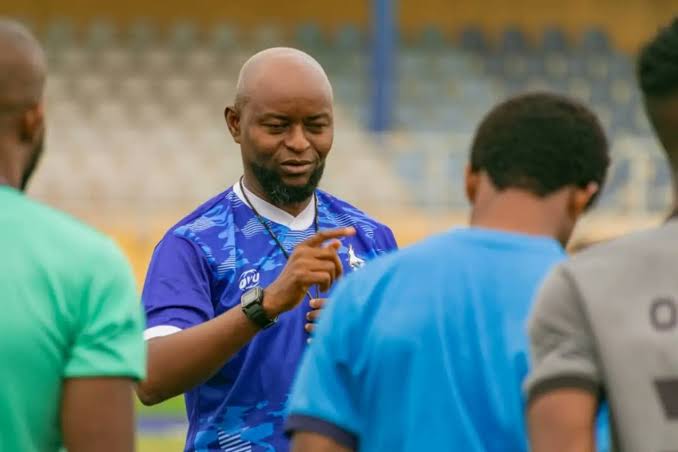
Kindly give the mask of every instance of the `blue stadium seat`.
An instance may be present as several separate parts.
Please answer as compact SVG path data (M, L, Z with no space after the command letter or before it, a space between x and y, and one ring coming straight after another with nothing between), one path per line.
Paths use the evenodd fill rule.
M369 102L366 98L366 82L363 78L353 75L351 76L337 76L332 78L332 82L335 95L335 98L339 101L346 104L359 104Z
M543 53L550 54L566 54L570 49L570 44L568 39L563 30L557 27L549 27L544 32L542 36L540 49Z
M607 179L599 200L599 205L602 207L609 206L613 204L615 198L620 196L630 180L631 174L631 161L627 158L621 158L613 156L612 163L608 172Z
M641 103L637 103L633 109L633 117L635 129L636 133L643 136L651 136L653 132L650 124L645 110Z
M481 29L475 26L469 26L462 31L459 40L459 47L465 51L477 53L485 53L489 51L489 46L486 38Z
M502 90L506 96L512 96L520 94L526 92L528 89L527 79L517 79L511 80L505 79L501 82Z
M550 79L540 76L536 74L532 74L527 80L525 84L525 90L531 92L540 91L555 91L554 84Z
M611 69L609 58L604 55L596 55L594 56L584 57L585 73L587 77L593 80L610 80L613 75Z
M421 52L412 49L402 50L398 56L397 63L397 69L399 74L416 74L418 75L425 70L425 64L428 58Z
M599 27L592 27L583 34L580 46L581 50L587 53L604 54L611 53L612 49L609 38L605 30Z
M175 52L183 53L194 49L198 43L198 30L195 24L187 21L183 21L175 24L171 27L168 42L170 49Z
M138 19L127 29L127 45L132 51L137 52L145 51L152 47L156 44L157 34L157 30L153 24L144 19Z
M589 80L585 78L573 77L568 79L568 83L567 94L581 101L586 103L590 101L592 93L591 90L591 86Z
M561 54L552 54L548 55L545 55L544 62L544 75L553 79L563 79L567 77L571 71L569 58Z
M552 64L562 58L562 54L551 54L547 55L539 52L531 52L524 56L524 63L526 67L526 72L528 77L547 77L547 63L551 62ZM553 65L550 69L554 71L553 75L556 79L565 75L563 74L558 75L556 69L561 69L564 73L566 70L566 63L563 63L562 66Z
M629 78L620 77L612 81L610 85L610 99L612 104L615 109L622 108L629 108L638 98L638 91L634 83L633 84Z
M218 53L229 52L233 50L237 45L236 32L233 26L227 23L218 23L212 30L210 37L210 46L212 50Z
M46 27L44 37L44 42L45 46L48 50L61 50L72 46L75 42L75 28L71 19L65 18L58 18L49 22Z
M334 76L338 76L354 78L364 78L370 69L369 64L369 58L365 55L361 53L343 53L328 53L326 57L322 54L316 55L324 62L324 66L329 73Z
M425 176L426 171L424 155L418 150L413 150L410 152L399 153L396 162L396 172L402 177L413 187L420 187L420 182Z
M576 55L567 59L567 76L569 79L578 78L588 78L586 59L580 55Z
M589 79L588 81L590 89L590 101L596 104L611 106L613 102L612 97L611 88L611 84L605 80L601 80Z
M319 26L314 23L306 23L298 26L295 31L295 43L302 49L312 50L323 49L327 48L327 41Z
M459 81L459 89L462 97L477 103L483 103L492 102L494 98L491 84L487 80L473 79L464 79Z
M393 119L396 127L402 129L412 129L412 124L416 122L419 112L417 108L411 106L404 102L400 102L398 106L396 107L394 117Z
M512 26L503 31L500 43L500 52L503 54L517 54L525 53L531 48L523 32L519 27Z
M536 63L523 53L510 55L506 54L501 60L502 64L500 74L503 77L509 80L520 80L525 81L529 75L534 74L535 70L533 64Z
M444 177L450 186L455 187L460 187L465 176L465 169L468 163L468 155L464 152L458 152L458 150L453 150L446 155L445 162L445 172ZM448 200L450 207L454 207L457 208L466 207L467 202L465 194L463 190L455 189L448 192Z
M335 48L336 49L341 52L359 52L364 50L365 44L363 33L356 25L350 24L346 24L341 26L340 26L334 37L333 43Z
M459 105L450 105L437 115L437 128L442 131L451 131L465 133L472 131L475 126L475 118L466 110Z
M623 131L628 134L637 134L637 128L635 116L635 110L633 105L628 106L623 108L617 108L613 109L612 126L613 130L619 132Z
M117 36L118 31L115 25L111 21L103 19L97 19L90 23L87 27L85 39L85 45L87 49L93 52L98 52L116 46L118 35Z
M448 49L439 53L434 67L439 76L444 78L455 77L462 77L466 75L471 75L472 68L470 62L466 56L453 49Z
M442 49L446 46L446 39L442 30L438 27L434 25L427 25L419 33L416 40L416 47L422 50L434 51L438 51Z
M460 93L457 79L452 77L446 78L441 78L439 82L439 91L440 101L445 102L457 102L461 97L461 93Z
M668 163L663 155L653 155L652 161L653 171L653 175L648 192L648 197L647 201L649 210L653 212L660 212L665 211L671 206L672 182L672 172Z
M635 83L636 78L634 64L629 56L621 53L615 53L607 57L607 61L610 73L614 78L627 78Z
M419 83L419 87L418 91L419 95L419 100L423 107L439 104L441 98L444 94L444 85L442 84L440 79L432 79L426 80L422 79Z
M672 173L669 165L664 155L655 155L653 159L654 175L654 181L653 185L660 187L669 187L672 183Z

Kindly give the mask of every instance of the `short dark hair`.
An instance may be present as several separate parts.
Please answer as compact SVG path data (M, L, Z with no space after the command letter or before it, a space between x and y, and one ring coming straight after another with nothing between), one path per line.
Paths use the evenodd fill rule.
M673 20L671 24L661 29L655 37L643 47L637 61L637 71L641 89L645 97L658 98L678 93L678 17Z
M488 113L479 126L472 144L470 162L472 171L486 171L497 189L517 188L526 190L540 197L546 196L566 186L584 187L593 182L603 185L610 159L607 139L600 123L595 114L582 104L564 96L548 93L529 93L512 98L500 104Z

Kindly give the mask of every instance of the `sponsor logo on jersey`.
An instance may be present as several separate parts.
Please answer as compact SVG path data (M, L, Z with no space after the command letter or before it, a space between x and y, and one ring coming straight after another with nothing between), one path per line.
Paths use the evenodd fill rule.
M243 291L253 288L258 286L260 280L260 276L259 272L255 269L251 269L246 271L240 276L239 283L239 288Z

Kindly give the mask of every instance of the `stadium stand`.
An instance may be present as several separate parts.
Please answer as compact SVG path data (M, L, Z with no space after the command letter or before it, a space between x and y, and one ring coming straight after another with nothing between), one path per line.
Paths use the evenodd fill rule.
M456 35L435 26L424 27L417 33L400 35L397 68L395 131L380 137L367 134L369 50L367 33L350 23L329 31L307 22L291 30L266 24L244 30L224 21L206 30L185 19L164 30L141 18L122 30L103 18L78 29L66 18L52 20L38 31L48 50L51 70L48 82L49 142L50 150L31 191L38 197L87 217L91 212L109 212L113 220L99 214L91 221L121 236L130 236L123 229L138 230L140 225L110 226L128 215L157 225L144 225L141 240L157 240L157 232L167 226L166 218L173 218L235 181L240 173L240 157L223 123L223 107L231 101L239 66L253 52L275 45L292 45L309 51L325 66L334 85L337 108L337 139L323 186L370 211L398 212L395 218L408 218L410 212L439 213L459 212L467 208L460 186L471 134L484 113L500 98L522 91L544 89L569 94L593 105L614 142L614 165L607 190L601 200L601 211L622 215L641 212L656 214L665 210L670 188L668 171L649 130L636 87L631 57L616 50L603 30L591 28L574 41L560 28L549 28L532 40L520 28L509 26L494 41L478 27L469 26ZM137 266L142 273L146 262L139 262Z

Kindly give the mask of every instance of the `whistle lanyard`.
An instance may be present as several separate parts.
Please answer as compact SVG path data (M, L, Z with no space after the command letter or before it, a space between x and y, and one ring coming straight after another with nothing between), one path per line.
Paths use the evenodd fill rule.
M239 185L244 198L250 208L259 222L266 230L286 259L289 260L290 254L285 248L282 243L273 231L267 221L258 212L250 200L245 190L243 183L243 177L241 177L239 181ZM313 219L314 230L316 234L319 232L317 195L316 197L314 193L314 221ZM306 293L309 298L309 300L314 298L309 289ZM315 291L316 295L315 298L319 298L319 294L317 286Z

